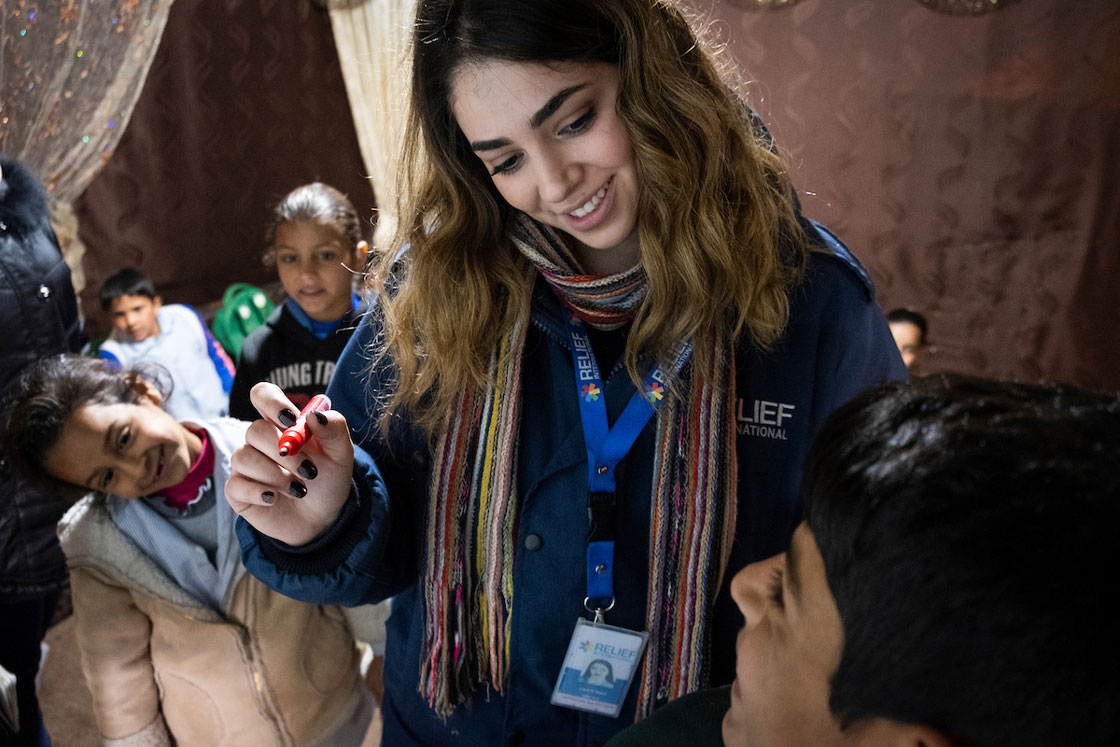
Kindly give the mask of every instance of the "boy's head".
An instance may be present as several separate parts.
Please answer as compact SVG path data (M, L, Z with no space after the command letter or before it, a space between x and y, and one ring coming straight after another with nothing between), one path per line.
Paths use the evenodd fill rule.
M126 267L108 278L102 285L100 291L100 301L102 309L110 315L114 328L129 341L137 342L159 335L158 312L161 305L161 298L156 294L154 286L151 280L134 269Z
M927 339L927 321L920 313L901 308L893 310L887 314L887 318L891 332L904 362L908 370L912 369L921 358L928 346Z
M820 433L806 464L807 521L797 529L789 553L746 568L732 581L732 593L747 621L737 643L737 678L723 729L727 745L926 745L1079 745L1113 745L1120 730L1120 637L1106 607L1116 583L1120 532L1120 401L1056 386L1035 386L938 377L908 385L892 384L866 394L834 413Z

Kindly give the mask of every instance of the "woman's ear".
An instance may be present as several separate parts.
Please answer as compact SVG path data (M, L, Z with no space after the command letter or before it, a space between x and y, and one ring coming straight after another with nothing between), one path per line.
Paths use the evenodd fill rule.
M136 376L131 383L132 390L137 394L140 401L147 400L157 406L162 408L163 396L159 389L152 383L140 376Z

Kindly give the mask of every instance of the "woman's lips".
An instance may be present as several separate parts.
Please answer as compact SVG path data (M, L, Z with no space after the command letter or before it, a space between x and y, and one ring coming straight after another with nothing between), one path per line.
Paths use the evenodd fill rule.
M574 230L588 230L599 224L608 214L614 195L612 188L614 176L612 176L602 187L587 200L579 206L563 214ZM584 214L576 215L577 211Z

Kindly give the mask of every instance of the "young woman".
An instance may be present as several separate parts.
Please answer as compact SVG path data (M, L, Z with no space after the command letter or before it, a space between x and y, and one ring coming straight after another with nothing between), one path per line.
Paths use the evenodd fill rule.
M246 424L226 417L202 423L179 423L161 407L169 374L157 367L128 370L88 357L56 356L30 367L15 389L13 410L3 432L7 452L20 474L54 485L60 494L84 497L65 514L58 530L69 569L79 648L102 742L107 745L170 745L208 747L254 745L355 745L361 743L372 716L372 701L358 675L359 657L350 620L358 622L363 639L379 632L376 607L352 613L284 598L244 572L234 531L234 516L223 496L232 447L243 442ZM304 467L298 480L313 483L314 472Z
M389 744L600 744L625 724L674 697L734 677L729 661L712 661L706 652L730 645L740 620L726 592L725 572L784 549L800 516L798 472L811 435L826 413L873 382L906 375L861 267L831 234L801 218L785 170L758 122L735 96L675 5L659 0L423 0L415 24L411 113L399 241L379 262L384 294L346 349L329 391L337 409L311 423L313 455L320 477L301 501L284 491L297 462L276 453L279 412L292 406L273 386L256 386L252 400L265 419L252 425L227 489L250 569L275 588L301 599L357 603L395 595L385 668L384 737ZM558 679L573 646L607 654L625 696L617 717L556 706ZM623 645L605 642L606 628L576 624L591 617L631 632ZM261 494L284 492L269 506Z

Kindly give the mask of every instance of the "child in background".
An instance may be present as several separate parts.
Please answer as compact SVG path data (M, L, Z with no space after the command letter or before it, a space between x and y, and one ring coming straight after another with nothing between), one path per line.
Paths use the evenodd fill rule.
M164 407L176 420L197 419L207 420L227 415L228 399L234 372L233 365L196 310L187 305L171 304L164 306L151 280L134 269L124 268L106 280L100 290L100 306L111 316L114 328L110 339L100 345L99 357L116 362L126 368L141 362L157 363L171 373L172 391Z
M302 409L310 397L325 390L338 359L366 305L353 291L353 278L364 270L367 248L355 210L345 195L327 185L317 182L294 189L275 208L264 259L267 265L274 264L288 298L268 319L245 340L230 397L230 414L242 420L256 420L259 416L249 399L249 390L255 383L266 380L279 386L294 404Z
M928 323L924 316L917 312L902 308L897 308L887 313L887 318L891 332L904 363L911 375L918 375L922 373L921 364L929 347L927 336Z
M160 368L125 369L73 355L52 357L33 366L21 380L4 437L12 461L22 472L74 494L94 491L71 508L58 527L69 567L79 646L101 736L105 744L203 746L360 744L372 717L372 702L359 678L359 655L354 636L365 634L361 613L299 602L272 591L244 571L234 530L234 515L223 495L232 450L244 441L247 424L227 418L182 424L161 408ZM314 480L314 468L300 470L303 479ZM316 444L304 450L314 457Z

